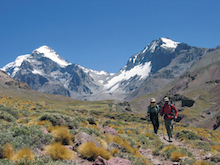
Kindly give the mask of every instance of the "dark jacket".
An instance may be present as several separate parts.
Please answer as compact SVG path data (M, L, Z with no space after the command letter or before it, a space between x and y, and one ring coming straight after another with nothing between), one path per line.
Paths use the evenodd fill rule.
M160 112L159 106L157 105L156 105L153 107L148 106L148 112L147 110L148 115L157 117L159 112Z

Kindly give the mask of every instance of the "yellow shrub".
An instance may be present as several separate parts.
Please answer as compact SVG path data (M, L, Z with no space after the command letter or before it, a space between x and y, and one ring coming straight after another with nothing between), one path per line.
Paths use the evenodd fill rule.
M108 145L106 141L103 139L99 137L94 138L100 143L102 147L106 150L108 149Z
M125 132L121 129L119 129L118 132L120 134L125 134Z
M92 142L89 142L85 143L79 146L77 152L78 150L79 155L80 153L82 157L89 159L94 160L99 156L100 156L105 159L108 160L112 157L110 153L111 152L109 152L106 150L100 147L98 147Z
M112 135L107 134L105 135L107 140L109 143L114 142L118 144L119 146L124 147L126 151L130 153L134 153L135 151L136 150L132 148L127 140L124 140L117 135L112 136Z
M18 118L17 123L26 123L26 120L24 119L19 119Z
M128 134L134 134L134 131L128 130L125 132Z
M122 145L120 146L123 146L127 152L132 153L132 154L135 153L135 148L132 148L128 141L124 140Z
M152 135L148 132L145 134L147 137L151 137Z
M120 152L118 148L112 148L114 149L110 149L112 150L110 151L113 156L115 156L115 154L119 154Z
M197 161L192 165L209 165L211 164L207 163L203 160L201 161Z
M105 135L107 142L111 143L112 141L113 143L113 136L109 134L105 134Z
M169 150L171 150L175 149L175 146L173 145L167 145L169 146L165 146L161 151L162 152Z
M8 159L11 160L14 155L14 150L12 146L13 145L7 144L6 145L3 150L3 157Z
M69 132L68 128L65 126L55 126L52 130L51 132L53 137L54 137L54 138L56 142L60 142L64 145L67 145L72 144L72 136Z
M114 142L120 145L121 147L124 143L123 139L116 135L114 135L113 138L113 142Z
M35 155L33 154L29 148L24 148L22 149L17 152L16 153L13 157L13 160L16 160L14 161L25 158L26 156L27 158L27 160L33 160Z
M74 152L67 149L66 147L62 146L62 144L58 142L55 143L51 145L46 146L44 150L45 154L49 156L54 160L59 160L57 159L65 160L63 159L69 160L73 160L75 156L75 153Z
M37 121L37 124L40 125L44 125L44 126L48 124L48 125L52 125L52 123L51 122L47 120L42 120L44 121Z
M196 162L192 164L194 165L202 165L200 163L196 161Z
M177 152L179 151L175 151L171 153L171 159L174 161L179 161L179 158L182 157L187 156L182 153Z
M140 154L140 153L137 148L134 148L134 149L133 153L134 152L133 156L138 157L142 157L143 159L144 156Z
M211 147L211 151L216 151L220 152L220 145L212 145Z

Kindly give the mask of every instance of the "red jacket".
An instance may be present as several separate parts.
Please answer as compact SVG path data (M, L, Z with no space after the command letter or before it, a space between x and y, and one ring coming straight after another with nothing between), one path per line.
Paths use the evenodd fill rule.
M176 108L174 108L176 107L171 104L164 104L161 108L160 113L161 117L164 113L165 117L165 119L170 119L174 118L173 114L172 116L173 112L171 110L171 106L173 111L174 109L175 114L175 117L179 116L178 115L178 112Z

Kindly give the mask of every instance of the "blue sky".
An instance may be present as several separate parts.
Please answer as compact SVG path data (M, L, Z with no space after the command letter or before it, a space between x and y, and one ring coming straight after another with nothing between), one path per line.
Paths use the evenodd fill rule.
M220 45L219 39L220 37L220 1L218 0L122 0L27 0L0 0L0 51L1 55L0 68L15 60L17 56L31 53L35 49L43 45L46 45L52 48L62 57L70 63L75 63L87 68L101 71L102 70L114 73L126 65L128 59L133 55L141 51L153 40L163 37L168 37L177 42L184 42L192 46L211 48Z

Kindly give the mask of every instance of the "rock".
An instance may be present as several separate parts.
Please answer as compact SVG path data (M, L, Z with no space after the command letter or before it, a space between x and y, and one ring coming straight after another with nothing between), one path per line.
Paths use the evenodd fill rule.
M202 136L201 135L200 140L204 141L209 142L208 138Z
M173 162L173 165L179 165L179 163L177 162Z
M129 160L117 157L116 157L114 158L113 158L109 160L108 159L108 163L112 164L113 165L132 165L132 164Z
M106 160L100 156L98 156L98 157L92 165L112 165L108 163L107 160Z
M28 84L22 81L21 81L19 85L19 88L29 90L31 89Z
M162 165L164 164L159 161L159 160L155 160L153 164L156 165Z
M75 149L76 148L80 145L87 142L94 142L94 144L98 147L102 147L98 141L91 136L86 133L82 132L81 132L77 134L75 140L73 148Z
M73 150L73 147L68 145L63 146L69 150Z
M204 114L199 115L203 118L205 118L207 116Z
M178 114L178 116L176 120L176 122L179 122L186 116L182 114Z
M105 127L104 129L104 133L114 135L118 135L118 132L114 129L110 127Z
M151 153L151 149L143 149L141 148L137 151L141 152L139 153L144 156L148 159L152 160L153 159L153 155Z
M206 160L211 159L212 155L213 154L209 153L207 154L201 159Z

